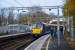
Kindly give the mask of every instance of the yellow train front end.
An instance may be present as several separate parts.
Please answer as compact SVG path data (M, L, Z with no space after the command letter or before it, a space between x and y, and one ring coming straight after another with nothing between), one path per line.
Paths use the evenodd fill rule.
M40 36L40 35L42 31L42 30L39 26L38 28L36 27L37 28L32 28L32 32L33 36L37 36L35 37L39 36Z

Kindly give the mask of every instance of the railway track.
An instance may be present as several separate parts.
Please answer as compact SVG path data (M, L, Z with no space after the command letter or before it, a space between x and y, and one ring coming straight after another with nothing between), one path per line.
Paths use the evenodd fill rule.
M17 37L13 38L11 39L13 40L10 40L4 41L0 43L0 50L17 50L17 48L22 47L20 46L26 45L26 46L32 42L32 37L28 35L26 35L21 37L15 38Z

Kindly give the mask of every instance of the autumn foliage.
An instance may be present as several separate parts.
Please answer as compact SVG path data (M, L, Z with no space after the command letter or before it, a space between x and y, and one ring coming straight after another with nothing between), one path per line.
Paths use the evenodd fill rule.
M68 0L64 5L64 15L67 16L73 16L73 23L75 28L75 0Z

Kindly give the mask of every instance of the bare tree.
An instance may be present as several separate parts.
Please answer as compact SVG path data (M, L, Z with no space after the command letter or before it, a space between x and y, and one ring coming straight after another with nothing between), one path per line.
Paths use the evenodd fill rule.
M13 10L9 10L8 22L8 24L14 24L14 17Z

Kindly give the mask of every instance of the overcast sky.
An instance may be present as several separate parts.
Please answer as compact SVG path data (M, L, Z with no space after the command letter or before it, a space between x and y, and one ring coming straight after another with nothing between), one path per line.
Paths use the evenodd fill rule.
M22 7L35 6L56 6L63 5L64 1L65 0L0 0L0 8L9 7ZM56 11L58 10L54 10L54 12ZM61 12L60 14L62 14ZM61 10L60 9L60 11L61 11Z
M12 6L18 7L22 7L23 5L23 7L30 6L38 5L39 6L54 6L59 5L63 5L64 1L63 3L63 0L0 0L0 7L11 7L9 6L13 7Z

